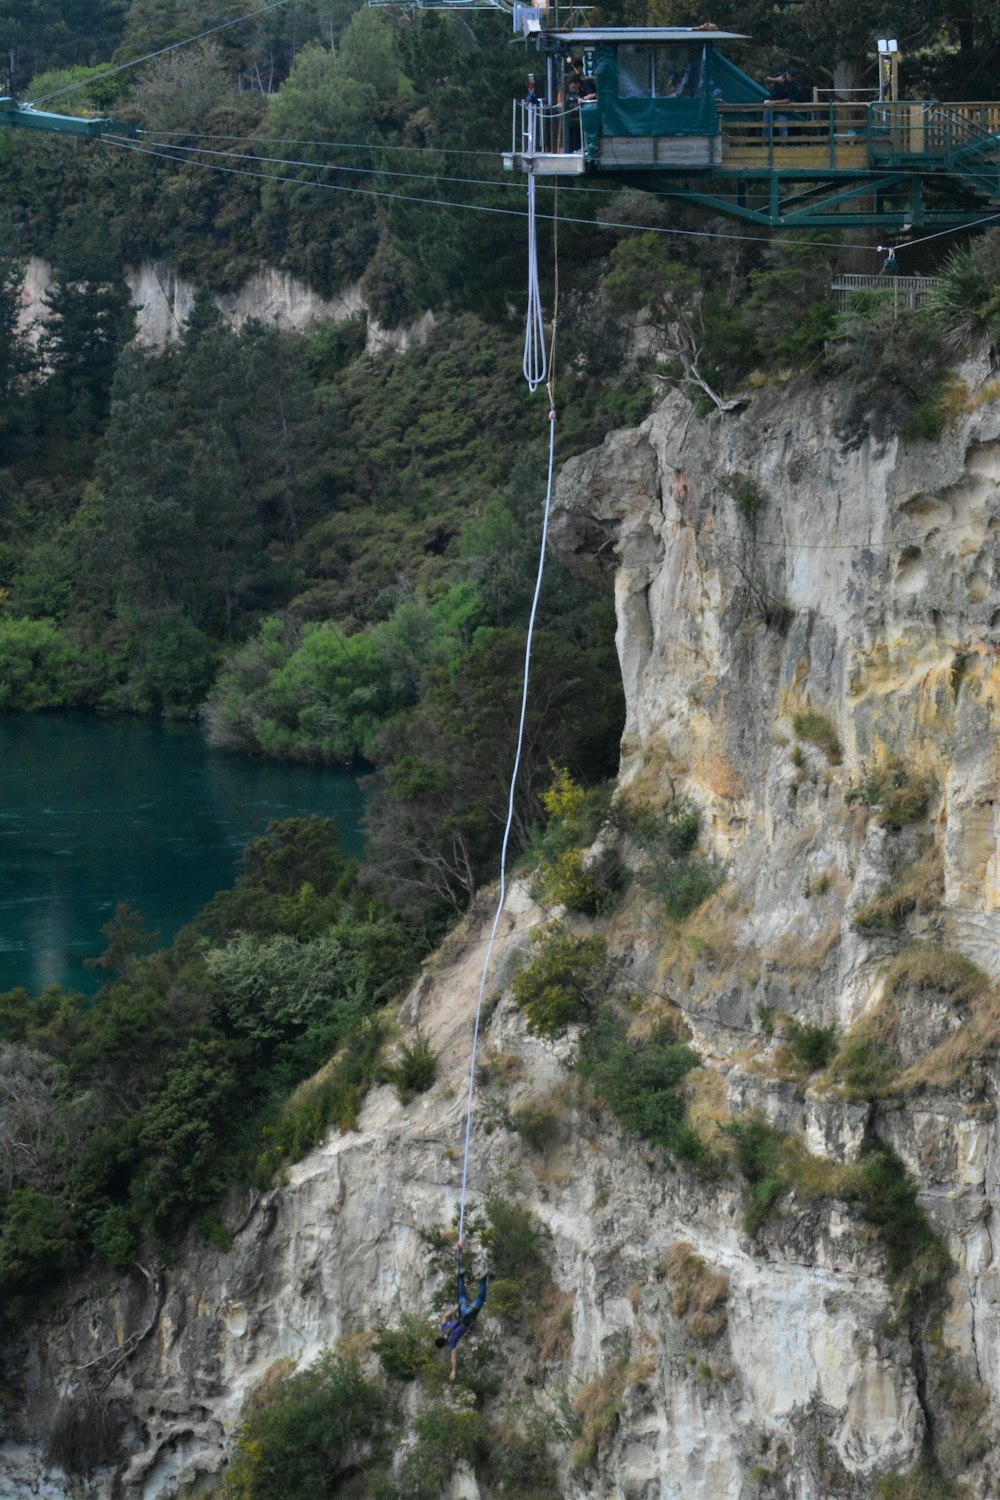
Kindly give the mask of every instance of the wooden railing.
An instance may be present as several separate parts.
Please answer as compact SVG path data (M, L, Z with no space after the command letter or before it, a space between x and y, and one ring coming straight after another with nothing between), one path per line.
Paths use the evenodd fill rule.
M835 168L864 165L867 160L868 138L868 104L832 101L825 104L779 102L772 104L748 105L718 104L723 165L757 167L790 166Z
M944 160L959 152L997 154L1000 131L1000 101L941 103L935 101L873 102L831 100L824 102L739 105L720 103L718 109L723 144L722 161L726 166L850 168L891 158L933 156Z
M835 295L838 313L848 310L851 297L861 293L873 293L883 296L892 296L899 307L916 308L924 304L938 283L938 278L912 276L840 274L830 287Z

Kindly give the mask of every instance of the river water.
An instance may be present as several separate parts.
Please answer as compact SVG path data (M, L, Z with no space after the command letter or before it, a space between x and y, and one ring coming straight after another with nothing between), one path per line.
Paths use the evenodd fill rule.
M360 854L364 793L357 777L339 770L256 761L209 748L194 725L80 715L0 715L0 992L24 984L34 993L54 982L92 994L104 979L83 965L107 946L101 930L121 900L138 909L165 945L216 891L233 884L241 849L273 820L310 813L334 817L346 852Z

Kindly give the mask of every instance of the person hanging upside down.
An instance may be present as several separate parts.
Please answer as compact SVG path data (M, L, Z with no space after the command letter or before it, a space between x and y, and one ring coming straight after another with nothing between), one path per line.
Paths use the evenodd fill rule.
M487 1270L480 1280L478 1294L474 1301L470 1301L467 1296L462 1261L462 1242L458 1244L458 1300L456 1306L442 1319L441 1326L442 1333L435 1341L437 1347L441 1348L447 1344L451 1352L450 1380L454 1381L457 1373L457 1347L459 1342L473 1326L485 1302L491 1273Z

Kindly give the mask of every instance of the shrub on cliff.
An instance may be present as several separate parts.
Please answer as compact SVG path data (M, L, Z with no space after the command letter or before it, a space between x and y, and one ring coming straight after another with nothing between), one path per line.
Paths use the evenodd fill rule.
M251 1399L235 1450L219 1490L220 1500L316 1500L320 1496L337 1494L362 1465L371 1464L384 1449L390 1406L385 1390L364 1376L358 1362L327 1352L312 1367L293 1375L283 1375L263 1385Z
M845 792L845 801L848 805L859 803L872 809L881 825L893 831L924 820L937 784L933 775L916 770L895 754L886 751L872 764L862 763L860 779Z
M686 1097L682 1083L686 1073L699 1064L698 1054L678 1039L674 1030L664 1025L647 1036L629 1037L623 1020L607 1012L581 1040L577 1067L582 1076L589 1080L597 1095L627 1129L663 1147L668 1155L687 1161L697 1161L703 1150L696 1132L686 1123Z
M607 951L605 941L598 937L579 938L552 922L533 938L534 958L512 979L511 995L527 1016L529 1028L538 1035L556 1036L563 1034L569 1025L588 1021L593 1018L603 975Z

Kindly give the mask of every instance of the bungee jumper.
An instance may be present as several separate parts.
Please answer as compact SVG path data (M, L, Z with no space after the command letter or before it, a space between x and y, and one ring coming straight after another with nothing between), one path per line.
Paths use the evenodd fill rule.
M438 1348L448 1346L451 1352L451 1366L449 1379L455 1381L457 1373L457 1347L459 1342L473 1327L486 1299L489 1282L492 1278L492 1273L488 1268L480 1279L478 1293L474 1301L469 1300L466 1289L462 1258L463 1243L459 1241L457 1253L457 1273L458 1295L457 1304L441 1321L441 1335L436 1338L435 1343Z

